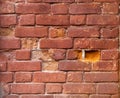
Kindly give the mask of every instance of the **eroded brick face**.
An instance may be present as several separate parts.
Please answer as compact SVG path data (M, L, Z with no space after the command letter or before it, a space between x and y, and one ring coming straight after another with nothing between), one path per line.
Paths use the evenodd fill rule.
M119 46L120 40L119 42L120 21L119 10L120 0L0 0L0 98L120 98L119 93Z

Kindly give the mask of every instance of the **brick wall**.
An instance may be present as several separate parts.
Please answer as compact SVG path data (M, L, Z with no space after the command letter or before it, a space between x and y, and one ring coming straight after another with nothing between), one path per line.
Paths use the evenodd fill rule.
M119 42L118 38L119 34L119 0L0 0L0 98L119 98L119 88L118 63L119 55L118 57Z

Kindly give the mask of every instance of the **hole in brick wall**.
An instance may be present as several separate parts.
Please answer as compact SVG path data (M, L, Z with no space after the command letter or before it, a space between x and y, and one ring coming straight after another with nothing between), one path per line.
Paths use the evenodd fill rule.
M99 61L100 59L100 51L96 50L92 50L88 51L86 49L85 54L84 60L82 56L83 55L81 50L78 55L78 59L82 60L82 61L95 62Z

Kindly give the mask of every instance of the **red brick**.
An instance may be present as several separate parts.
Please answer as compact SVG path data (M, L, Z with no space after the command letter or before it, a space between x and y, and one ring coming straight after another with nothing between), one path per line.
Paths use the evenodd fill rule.
M67 14L68 12L68 5L66 4L54 4L53 6L52 4L51 10L53 14Z
M94 0L74 0L77 2L92 2Z
M3 98L19 98L19 96L17 95L5 95L7 96L3 96Z
M119 29L117 28L111 29L113 30L104 28L101 30L101 37L104 38L117 38L119 34Z
M55 50L51 50L51 57L56 60L61 60L65 59L66 53L66 51L62 49L53 49Z
M89 63L78 61L63 61L59 62L59 70L66 71L71 71L69 70L73 71L77 70L75 71L79 70L77 71L81 70L80 71L86 70L86 71L90 70L91 66L91 64Z
M119 0L93 0L96 2L117 2Z
M57 2L55 3L60 2L66 2L71 3L75 1L73 0L44 0L44 2L50 2L48 3Z
M102 84L98 84L97 91L98 94L117 94L118 92L118 84L116 83L117 84L113 83L100 83Z
M84 94L56 94L54 98L88 98L88 95Z
M0 63L3 63L7 61L8 59L7 55L3 52L1 52L0 55Z
M118 49L118 40L116 39L94 39L90 41L90 48L93 49Z
M119 24L119 20L117 16L115 15L101 15L103 16L97 15L88 15L87 18L86 22L88 26L89 25L104 25L102 26L108 25L113 26L114 25L118 25Z
M20 43L21 45L20 40L21 39L14 38L0 38L0 49L16 49L20 48Z
M41 0L27 0L28 2L33 3L39 3L43 1Z
M0 3L1 10L0 11L1 15L3 12L4 14L9 13L10 13L10 14L15 12L14 5L15 4L9 3Z
M111 98L119 98L119 94L115 94L117 95L112 95Z
M110 95L101 95L95 94L97 95L94 94L89 96L91 97L89 98L110 98Z
M36 18L36 24L39 25L59 25L64 26L65 25L69 25L69 16L67 15L37 15Z
M27 14L25 13L29 14L28 13L34 14L33 13L37 14L36 13L42 14L51 12L50 11L50 5L48 4L39 4L35 3L31 3L29 4L18 4L16 7L16 13Z
M48 94L57 93L61 93L62 91L62 85L60 84L52 84L48 83L50 84L46 84L46 91Z
M87 50L90 46L90 40L89 39L77 38L74 40L74 48L77 49L83 49L87 48Z
M63 89L63 93L68 94L90 94L95 93L95 88L96 88L94 84L91 84L87 83L89 84L85 83L75 83L77 84L71 83L66 83L68 84L64 84Z
M118 73L114 72L86 72L84 76L84 80L87 82L117 82L118 80Z
M119 8L118 3L104 3L103 6L103 13L108 14L118 14L118 10Z
M32 78L32 74L29 72L18 72L16 73L15 74L15 82L31 82Z
M0 26L3 27L7 27L11 26L16 25L17 21L16 19L16 15L0 15L0 20L1 18L0 22Z
M67 77L67 81L70 82L82 82L82 78L83 76L82 72L68 72Z
M4 82L2 83L12 82L13 80L13 73L9 72L1 72L0 75L0 81L1 83Z
M53 95L22 95L21 98L54 98Z
M101 51L101 59L104 60L113 60L118 59L119 54L117 50L105 50Z
M17 50L16 53L16 59L19 60L30 60L31 56L31 51L30 50L26 50L22 49L24 50ZM23 55L24 55L24 56L23 57Z
M82 37L87 38L91 37L89 38L94 37L92 38L96 37L99 37L100 33L99 35L99 29L96 27L81 27L83 28L79 27L70 27L68 30L68 36L71 37L77 37L84 38Z
M12 61L14 62L10 61L12 62L8 62L8 71L40 71L41 69L41 62L39 61L20 61L22 62L18 61Z
M46 37L47 36L47 32L48 28L46 27L24 27L18 26L17 28L16 26L15 32L15 36L20 37Z
M33 74L33 82L45 82L46 83L51 82L55 83L56 82L65 82L66 77L66 73L60 72L56 72L52 73L48 72L37 72Z
M22 25L35 25L35 15L33 14L29 14L25 15L21 15L20 17L19 24Z
M81 25L85 24L85 17L86 19L85 15L71 15L70 18L70 24L75 25Z
M14 2L19 3L25 3L25 0L13 0Z
M74 60L78 58L78 51L76 50L68 50L67 57L67 59L72 60Z
M44 85L45 84L25 84L19 83L21 84L12 84L11 87L11 93L14 94L43 94L44 92L44 88L45 90Z
M62 49L63 47L63 49L66 48L71 48L72 46L72 39L68 38L61 39L57 38L55 39L41 39L40 44L40 48L44 49L47 48L45 49L54 48Z
M3 61L0 61L0 72L6 71L7 67L6 66L7 63Z
M92 70L101 71L114 71L118 70L118 62L116 61L99 61L101 62L97 62L93 64L92 69Z
M71 3L69 12L72 14L87 14L96 13L100 13L101 11L100 4L94 3L90 3L86 4L88 3L84 4L85 3L81 4L72 4Z

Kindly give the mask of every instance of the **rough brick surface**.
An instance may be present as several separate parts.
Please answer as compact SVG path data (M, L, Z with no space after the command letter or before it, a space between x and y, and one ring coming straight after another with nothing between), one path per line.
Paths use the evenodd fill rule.
M119 54L120 42L119 36L120 30L120 0L0 0L0 98L120 98L120 90L119 86L120 76L120 52Z

